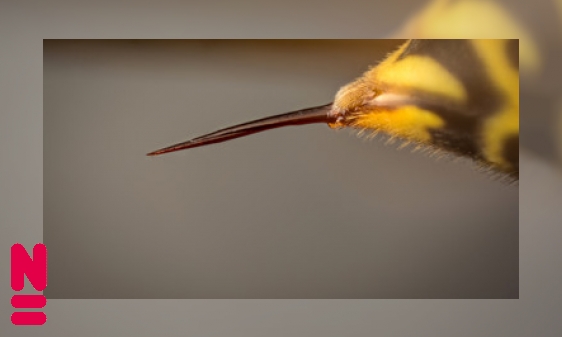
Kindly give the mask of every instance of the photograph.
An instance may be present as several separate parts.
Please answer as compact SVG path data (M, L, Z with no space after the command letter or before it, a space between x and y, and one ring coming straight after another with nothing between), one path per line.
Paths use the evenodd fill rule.
M61 0L3 1L0 12L0 159L0 280L0 299L6 309L0 322L1 336L115 336L280 337L295 336L498 337L559 336L562 329L561 311L562 165L562 0L427 0L357 1L347 0L98 2L80 3Z
M50 253L50 283L45 292L49 298L299 299L444 298L518 298L518 192L519 116L517 40L44 40L44 237ZM504 61L495 73L487 73L487 67L498 59Z

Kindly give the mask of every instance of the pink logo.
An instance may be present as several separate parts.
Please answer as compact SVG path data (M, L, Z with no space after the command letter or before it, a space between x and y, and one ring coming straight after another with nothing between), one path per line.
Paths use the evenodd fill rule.
M25 274L35 290L39 292L44 290L47 285L47 250L45 245L40 243L36 244L33 248L33 258L30 257L23 245L16 243L11 248L11 286L13 290L18 292L23 290L24 286L24 276ZM14 308L41 308L45 307L47 301L45 296L41 294L16 294L11 298L11 303ZM46 322L47 318L44 312L14 312L11 317L11 320L14 325L42 325Z

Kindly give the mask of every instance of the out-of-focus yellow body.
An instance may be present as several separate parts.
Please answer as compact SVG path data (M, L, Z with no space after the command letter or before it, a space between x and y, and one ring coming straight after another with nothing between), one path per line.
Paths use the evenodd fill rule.
M520 39L519 55L521 70L529 74L536 74L541 67L542 60L538 47L531 34L508 10L505 5L493 0L434 0L428 2L426 6L411 17L402 28L393 35L397 38L440 39ZM557 0L560 5L562 10L562 0Z

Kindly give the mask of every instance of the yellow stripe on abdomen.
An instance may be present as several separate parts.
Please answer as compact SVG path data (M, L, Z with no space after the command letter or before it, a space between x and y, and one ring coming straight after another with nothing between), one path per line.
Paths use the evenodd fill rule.
M437 61L428 56L410 55L392 62L384 62L372 70L374 72L372 75L377 81L379 85L398 88L413 89L420 91L438 95L454 100L460 103L464 103L467 98L467 93L462 83Z
M395 110L382 109L371 113L363 113L354 117L351 123L353 127L370 129L385 132L390 135L400 137L409 140L427 143L431 141L430 129L441 128L444 124L443 119L431 111L422 109L413 105L407 105Z

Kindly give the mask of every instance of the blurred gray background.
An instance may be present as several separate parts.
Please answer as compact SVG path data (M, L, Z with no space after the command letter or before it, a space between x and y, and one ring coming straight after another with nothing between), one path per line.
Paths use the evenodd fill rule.
M44 292L49 299L58 298L518 298L518 186L505 184L476 169L470 162L433 158L385 144L383 139L364 141L348 130L334 131L323 125L284 128L216 145L150 158L145 153L228 125L332 101L334 93L394 49L400 40L44 40L44 242L49 248L49 286Z

